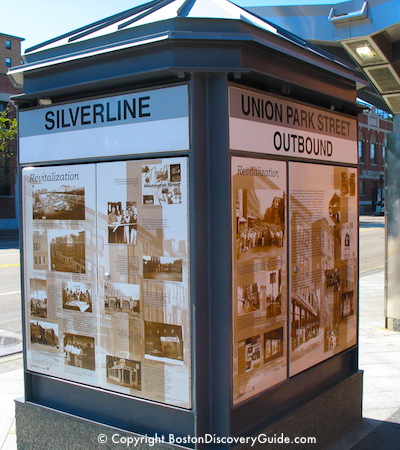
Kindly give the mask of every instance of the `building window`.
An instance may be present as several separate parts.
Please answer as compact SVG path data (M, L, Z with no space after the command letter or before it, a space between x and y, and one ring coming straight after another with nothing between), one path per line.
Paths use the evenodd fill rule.
M358 158L360 163L363 163L364 161L363 140L359 140L358 143Z
M370 143L370 163L376 165L376 152L375 143Z
M371 135L370 144L370 164L376 165L377 164L376 149L376 138L374 134Z
M358 133L358 155L359 163L364 163L364 137L362 132L359 128Z
M6 67L10 67L12 66L12 62L11 58L7 58L9 57L5 58L5 63Z
M5 110L7 107L8 103L6 102L0 101L0 112Z
M5 48L11 50L12 46L12 42L9 40L5 40Z
M360 181L359 188L359 192L360 190L359 194L360 196L364 196L365 194L365 185L364 181Z

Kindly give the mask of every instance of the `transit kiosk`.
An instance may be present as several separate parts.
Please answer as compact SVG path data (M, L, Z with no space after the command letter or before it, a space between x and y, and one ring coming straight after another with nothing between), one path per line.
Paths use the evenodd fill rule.
M24 94L14 99L19 108L21 178L23 222L23 257L25 397L16 402L17 440L22 449L32 441L43 449L55 442L59 448L114 448L118 444L154 448L259 448L282 439L313 438L322 447L361 419L362 375L358 370L357 351L358 309L358 179L357 168L356 83L352 68L299 38L225 0L155 1L97 22L27 50L24 65L9 70L13 81L24 87Z

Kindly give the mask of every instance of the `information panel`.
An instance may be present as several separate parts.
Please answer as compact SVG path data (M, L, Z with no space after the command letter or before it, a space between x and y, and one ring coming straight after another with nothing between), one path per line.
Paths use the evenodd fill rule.
M232 300L233 322L233 402L236 404L286 379L287 374L286 353L287 341L287 264L286 260L287 246L286 219L286 162L234 157L232 161L232 197L233 275Z
M191 407L190 382L191 368L189 294L188 183L187 158L169 158L165 159L107 163L99 164L98 169L99 267L100 295L101 371L105 375L104 384L107 388L186 408Z
M25 271L27 356L27 366L30 370L96 386L100 383L97 356L98 352L97 319L99 311L96 299L96 220L95 189L95 165L82 165L29 169L23 169L24 203L25 218L24 223Z
M25 258L27 357L28 370L186 408L191 408L191 376L189 290L188 190L187 157L136 161L23 169Z
M356 344L357 334L357 314L358 246L357 169L302 163L290 163L290 228L291 264L290 343L290 376L294 375Z

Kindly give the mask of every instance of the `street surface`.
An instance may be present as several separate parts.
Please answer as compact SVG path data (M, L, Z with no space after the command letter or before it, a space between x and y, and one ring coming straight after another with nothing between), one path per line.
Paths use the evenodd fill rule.
M21 308L20 265L20 259L18 245L17 241L0 241L0 352L0 356L6 353L7 348L4 336L8 333L22 335ZM384 217L379 217L361 216L360 221L360 275L377 270L383 270L385 258L385 230ZM10 346L9 349L16 349Z
M20 254L17 241L0 241L0 325L0 330L6 330L15 332L19 334L22 334L21 309L20 262Z
M385 260L385 222L383 216L361 216L360 219L359 235L360 257L360 265L359 269L360 275L366 274L368 272L384 268Z

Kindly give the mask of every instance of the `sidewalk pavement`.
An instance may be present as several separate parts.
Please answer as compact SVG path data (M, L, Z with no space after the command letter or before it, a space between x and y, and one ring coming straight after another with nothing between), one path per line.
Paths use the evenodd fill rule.
M365 274L360 279L360 307L359 366L364 373L363 419L360 424L349 431L346 435L330 446L328 450L344 450L353 449L357 450L392 449L400 447L400 333L384 329L384 270L378 272ZM23 375L21 354L0 358L0 450L16 450L16 441L14 411L14 399L23 396Z

